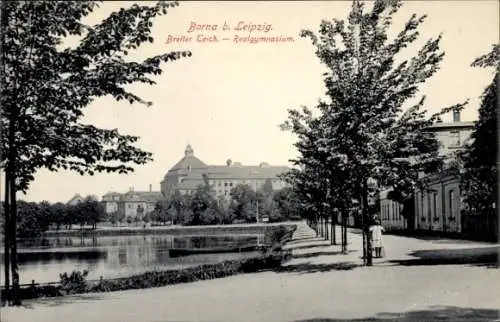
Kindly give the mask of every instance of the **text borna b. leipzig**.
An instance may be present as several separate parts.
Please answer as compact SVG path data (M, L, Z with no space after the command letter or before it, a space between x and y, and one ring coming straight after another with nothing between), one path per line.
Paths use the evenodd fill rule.
M273 36L266 34L273 30L272 25L267 23L260 24L248 23L241 21L232 29L226 21L223 25L213 24L198 24L194 22L191 22L187 30L187 34L181 35L167 35L166 44L177 43L187 43L195 41L199 43L210 43L222 41L231 41L235 43L253 43L251 44L266 42L266 43L291 42L295 41L293 37L285 36L281 35ZM238 34L233 34L229 31L238 32Z

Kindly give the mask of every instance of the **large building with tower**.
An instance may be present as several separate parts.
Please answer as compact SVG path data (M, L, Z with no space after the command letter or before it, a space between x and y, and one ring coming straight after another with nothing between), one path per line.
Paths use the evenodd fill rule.
M231 190L235 186L239 184L246 184L256 190L262 187L266 181L270 181L274 190L278 190L286 186L286 183L277 176L285 172L290 168L283 166L273 166L263 162L256 166L243 165L238 162L234 162L227 160L225 165L208 165L195 156L193 148L188 144L184 152L184 157L171 168L166 174L161 184L161 193L166 196L171 195L177 191L183 194L193 194L199 186L205 183L205 179L211 185L218 197L222 196L228 198Z
M118 213L125 217L140 218L153 211L158 200L165 196L169 196L177 191L181 194L193 194L199 186L207 181L212 187L217 197L229 198L231 189L239 184L247 184L255 190L260 189L268 180L275 191L287 186L278 176L289 169L285 166L272 166L264 162L255 166L245 166L238 162L227 161L225 165L207 165L195 156L192 148L189 144L184 151L184 156L167 173L161 182L161 191L153 191L151 185L148 191L136 191L131 187L127 193L110 192L101 197L107 214Z

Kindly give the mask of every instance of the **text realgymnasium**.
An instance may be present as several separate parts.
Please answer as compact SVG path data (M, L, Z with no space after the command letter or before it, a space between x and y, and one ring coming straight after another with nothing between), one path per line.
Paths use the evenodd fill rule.
M235 35L233 39L233 42L238 43L248 43L252 44L263 43L278 43L289 42L293 42L296 40L292 37L288 36L252 36L248 35L243 37L239 35Z

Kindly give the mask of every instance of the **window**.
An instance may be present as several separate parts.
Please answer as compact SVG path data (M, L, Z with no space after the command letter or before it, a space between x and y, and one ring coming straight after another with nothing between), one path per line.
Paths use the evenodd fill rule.
M224 186L228 186L228 183L226 182L225 181Z
M460 147L461 143L460 138L460 132L458 131L451 131L449 135L450 141L450 147Z

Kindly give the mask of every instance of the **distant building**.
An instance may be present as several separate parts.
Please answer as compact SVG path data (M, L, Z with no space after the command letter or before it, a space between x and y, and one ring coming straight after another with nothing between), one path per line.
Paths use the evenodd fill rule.
M286 183L278 178L279 174L286 172L289 168L285 166L272 166L264 162L256 166L247 166L240 163L227 160L226 165L207 165L195 156L192 148L189 144L185 150L183 158L168 171L161 183L161 191L163 195L168 196L178 191L182 194L193 194L196 190L198 186L204 184L204 177L213 188L217 196L223 196L228 198L232 188L239 184L246 184L256 190L262 187L267 180L270 180L274 191L286 187Z
M105 212L109 214L112 213L118 212L118 206L120 202L122 194L120 193L114 192L110 192L104 195L103 194L102 201L103 203L105 208Z
M448 169L440 173L426 176L421 174L420 180L425 180L426 188L422 190L416 189L414 193L414 209L406 213L406 217L402 215L403 205L386 198L389 190L381 191L380 198L382 224L389 229L410 229L461 232L460 203L460 191L459 187L460 181L458 175L450 169ZM441 121L430 126L427 130L434 133L440 145L439 154L447 157L447 163L456 157L456 152L463 148L469 140L474 128L474 122L461 122L459 111L453 111L453 122L445 123Z
M119 213L123 214L125 218L130 217L137 217L141 218L145 215L151 213L155 208L156 203L161 197L161 192L157 191L152 191L151 185L149 191L136 191L132 188L126 193L109 192L102 197L102 201L105 207L106 213Z
M71 198L66 204L72 206L77 204L83 201L85 199L79 194L77 194Z

